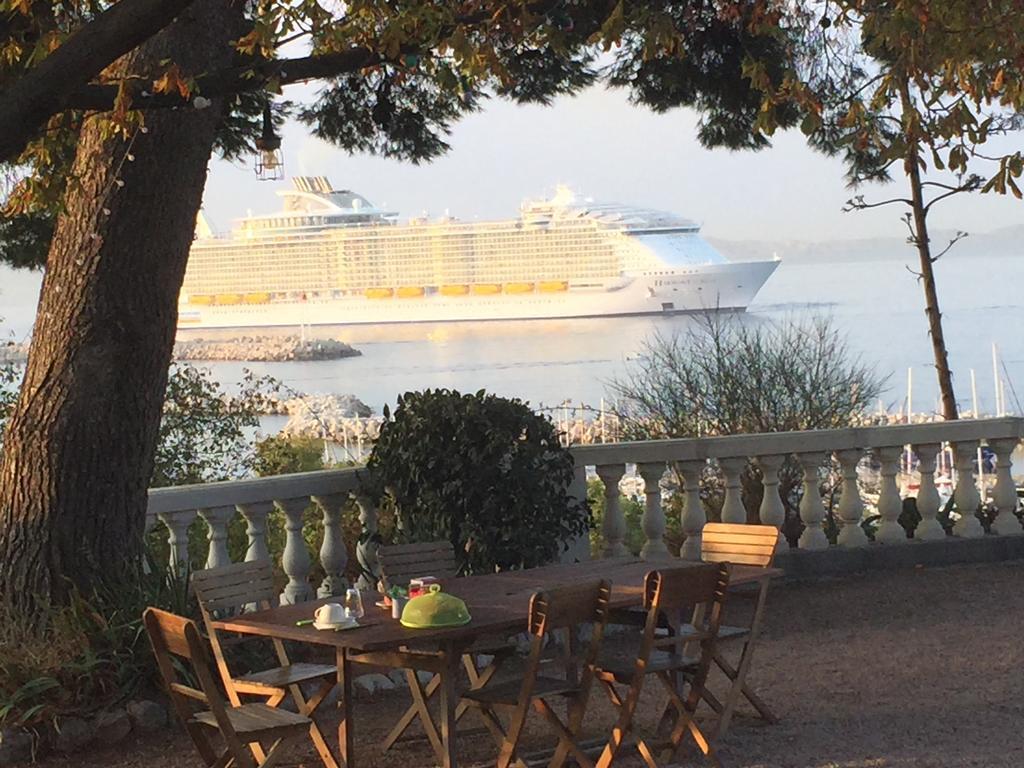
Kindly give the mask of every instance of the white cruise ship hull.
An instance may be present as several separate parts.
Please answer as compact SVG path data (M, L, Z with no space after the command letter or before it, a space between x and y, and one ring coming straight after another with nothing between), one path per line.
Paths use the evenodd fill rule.
M520 294L445 296L436 293L406 298L395 296L377 299L360 296L337 298L311 298L303 301L203 306L184 304L179 307L179 329L202 329L315 325L330 325L540 319L634 315L661 315L712 310L744 310L778 266L778 261L753 262L712 264L625 276L614 286L603 288L576 288L554 293L533 292Z

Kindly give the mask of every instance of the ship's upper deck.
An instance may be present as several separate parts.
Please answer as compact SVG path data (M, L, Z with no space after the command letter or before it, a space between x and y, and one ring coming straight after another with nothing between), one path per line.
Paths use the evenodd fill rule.
M701 227L695 222L675 214L657 210L623 205L616 203L597 203L589 199L581 199L568 187L559 185L554 196L547 200L525 202L521 207L521 217L525 223L539 226L555 224L565 220L590 219L607 228L625 231L633 235L664 233L697 233Z
M293 188L276 191L283 201L282 210L271 214L249 216L236 222L232 235L237 239L251 239L292 233L309 234L328 229L390 225L398 224L399 212L376 206L362 195L350 190L335 190L325 176L293 177ZM523 202L518 220L492 221L462 221L448 216L431 222L425 215L408 221L409 226L432 225L448 225L466 228L501 224L514 227L541 228L585 225L588 221L602 229L616 231L633 236L668 234L697 234L701 227L694 221L668 212L613 203L599 203L579 197L566 187L560 185L550 199ZM214 235L208 228L197 228L197 239L204 240Z

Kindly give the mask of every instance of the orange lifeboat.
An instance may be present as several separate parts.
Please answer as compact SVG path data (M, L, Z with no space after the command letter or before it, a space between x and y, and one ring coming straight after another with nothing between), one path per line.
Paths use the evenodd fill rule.
M411 298L422 297L424 294L424 288L417 286L402 286L397 289L397 296L400 298Z
M461 296L469 293L469 286L462 284L453 284L451 285L442 285L440 289L440 293L445 296Z
M365 290L364 294L367 298L374 299L380 299L391 298L394 292L392 288L370 288Z
M212 296L208 295L193 295L188 297L188 303L192 305L212 305L216 299Z
M252 304L259 304L268 303L270 300L270 294L267 292L255 292L246 294L244 298L245 303Z
M233 305L242 303L243 299L243 296L239 294L220 294L216 296L215 304L226 305Z
M506 284L505 289L507 293L514 294L520 294L529 293L534 290L534 284L527 282L515 282Z
M555 292L563 292L568 290L568 283L565 281L544 281L539 284L539 290L546 293Z
M476 284L472 286L472 293L479 295L493 295L501 293L502 289L501 284Z

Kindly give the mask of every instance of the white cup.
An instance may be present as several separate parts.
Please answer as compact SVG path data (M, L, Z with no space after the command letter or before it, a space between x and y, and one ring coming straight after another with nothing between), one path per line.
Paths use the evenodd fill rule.
M347 620L345 610L342 605L335 603L330 603L321 606L315 610L314 616L317 623L322 624L341 624Z

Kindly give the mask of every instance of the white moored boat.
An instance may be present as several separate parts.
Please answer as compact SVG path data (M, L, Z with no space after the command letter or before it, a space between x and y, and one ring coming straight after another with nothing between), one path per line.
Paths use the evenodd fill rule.
M197 229L179 302L179 328L192 328L556 318L671 313L718 309L745 309L777 266L777 261L729 262L701 238L696 223L658 211L578 200L564 187L550 200L525 202L517 219L482 222L416 219L399 224L397 213L377 208L355 192L333 189L325 177L297 177L293 189L282 192L284 211L242 219L229 237L215 237L202 222Z

